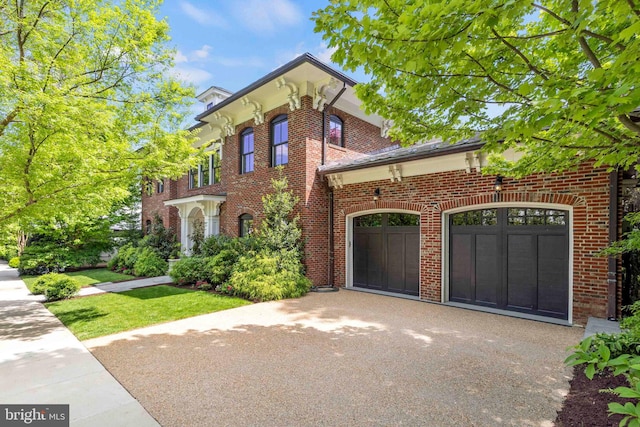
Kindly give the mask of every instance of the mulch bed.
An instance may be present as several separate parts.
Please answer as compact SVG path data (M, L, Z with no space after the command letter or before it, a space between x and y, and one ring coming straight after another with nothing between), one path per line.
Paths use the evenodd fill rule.
M609 371L595 375L593 379L589 380L584 373L584 368L576 365L573 378L570 382L570 390L564 401L562 409L558 413L555 423L556 427L569 427L573 426L588 427L599 427L618 426L623 415L615 415L609 416L608 409L608 403L613 402L624 404L634 400L621 398L613 394L599 391L605 389L613 389L620 386L629 386L627 380L623 375L615 376Z

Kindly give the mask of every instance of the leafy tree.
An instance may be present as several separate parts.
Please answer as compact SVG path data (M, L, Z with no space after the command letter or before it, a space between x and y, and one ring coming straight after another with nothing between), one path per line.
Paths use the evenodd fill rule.
M361 66L372 80L355 88L366 110L394 120L392 134L404 141L414 142L435 137L455 141L481 134L488 150L499 153L509 148L517 148L524 155L516 164L496 163L495 168L516 177L540 171L549 172L564 170L587 160L614 168L626 168L635 164L640 156L640 124L633 112L640 104L640 5L639 0L553 0L542 2L479 0L416 1L408 0L332 0L329 6L314 13L316 28L336 51L331 59L351 71Z
M113 204L127 197L129 185L141 176L152 178L180 176L198 160L192 156L191 135L182 129L194 88L184 88L167 73L174 53L166 45L169 38L167 21L156 19L161 0L127 0L116 2L104 0L17 0L0 2L0 141L0 187L4 193L0 200L0 223L34 221L58 216L91 215L95 217L107 214Z

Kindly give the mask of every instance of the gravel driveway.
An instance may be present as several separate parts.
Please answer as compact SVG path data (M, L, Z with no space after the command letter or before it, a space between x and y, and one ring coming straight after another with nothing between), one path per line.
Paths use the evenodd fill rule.
M481 426L552 426L572 373L561 363L567 354L566 349L580 340L584 330L402 299L344 290L336 293L311 294L300 299L257 304L83 342L101 362L163 426L372 426L376 425Z

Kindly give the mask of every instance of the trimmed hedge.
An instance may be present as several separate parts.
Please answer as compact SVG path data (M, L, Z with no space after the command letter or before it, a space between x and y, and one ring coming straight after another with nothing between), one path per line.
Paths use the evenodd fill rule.
M46 301L53 301L70 298L77 294L81 287L77 280L67 276L56 273L48 273L37 278L32 287L32 293L36 295L39 294L44 294Z

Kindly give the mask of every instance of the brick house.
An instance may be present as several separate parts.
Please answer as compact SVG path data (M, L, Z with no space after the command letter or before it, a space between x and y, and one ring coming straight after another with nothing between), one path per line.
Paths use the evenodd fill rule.
M306 53L234 94L214 86L198 97L208 108L197 117L198 144L208 144L209 160L177 181L154 182L145 189L142 200L143 225L159 214L165 225L177 229L183 248L188 252L194 220L203 221L206 235L222 233L235 236L247 233L261 221L262 195L271 191L270 180L278 175L275 166L282 165L292 191L301 199L297 208L303 233L307 274L315 285L332 285L566 324L584 324L588 316L615 317L619 313L620 281L617 261L596 254L619 235L619 175L585 163L579 170L559 174L531 176L521 180L501 179L480 173L486 162L479 139L446 146L435 142L401 148L387 137L388 123L382 117L364 114L353 89L354 81Z

